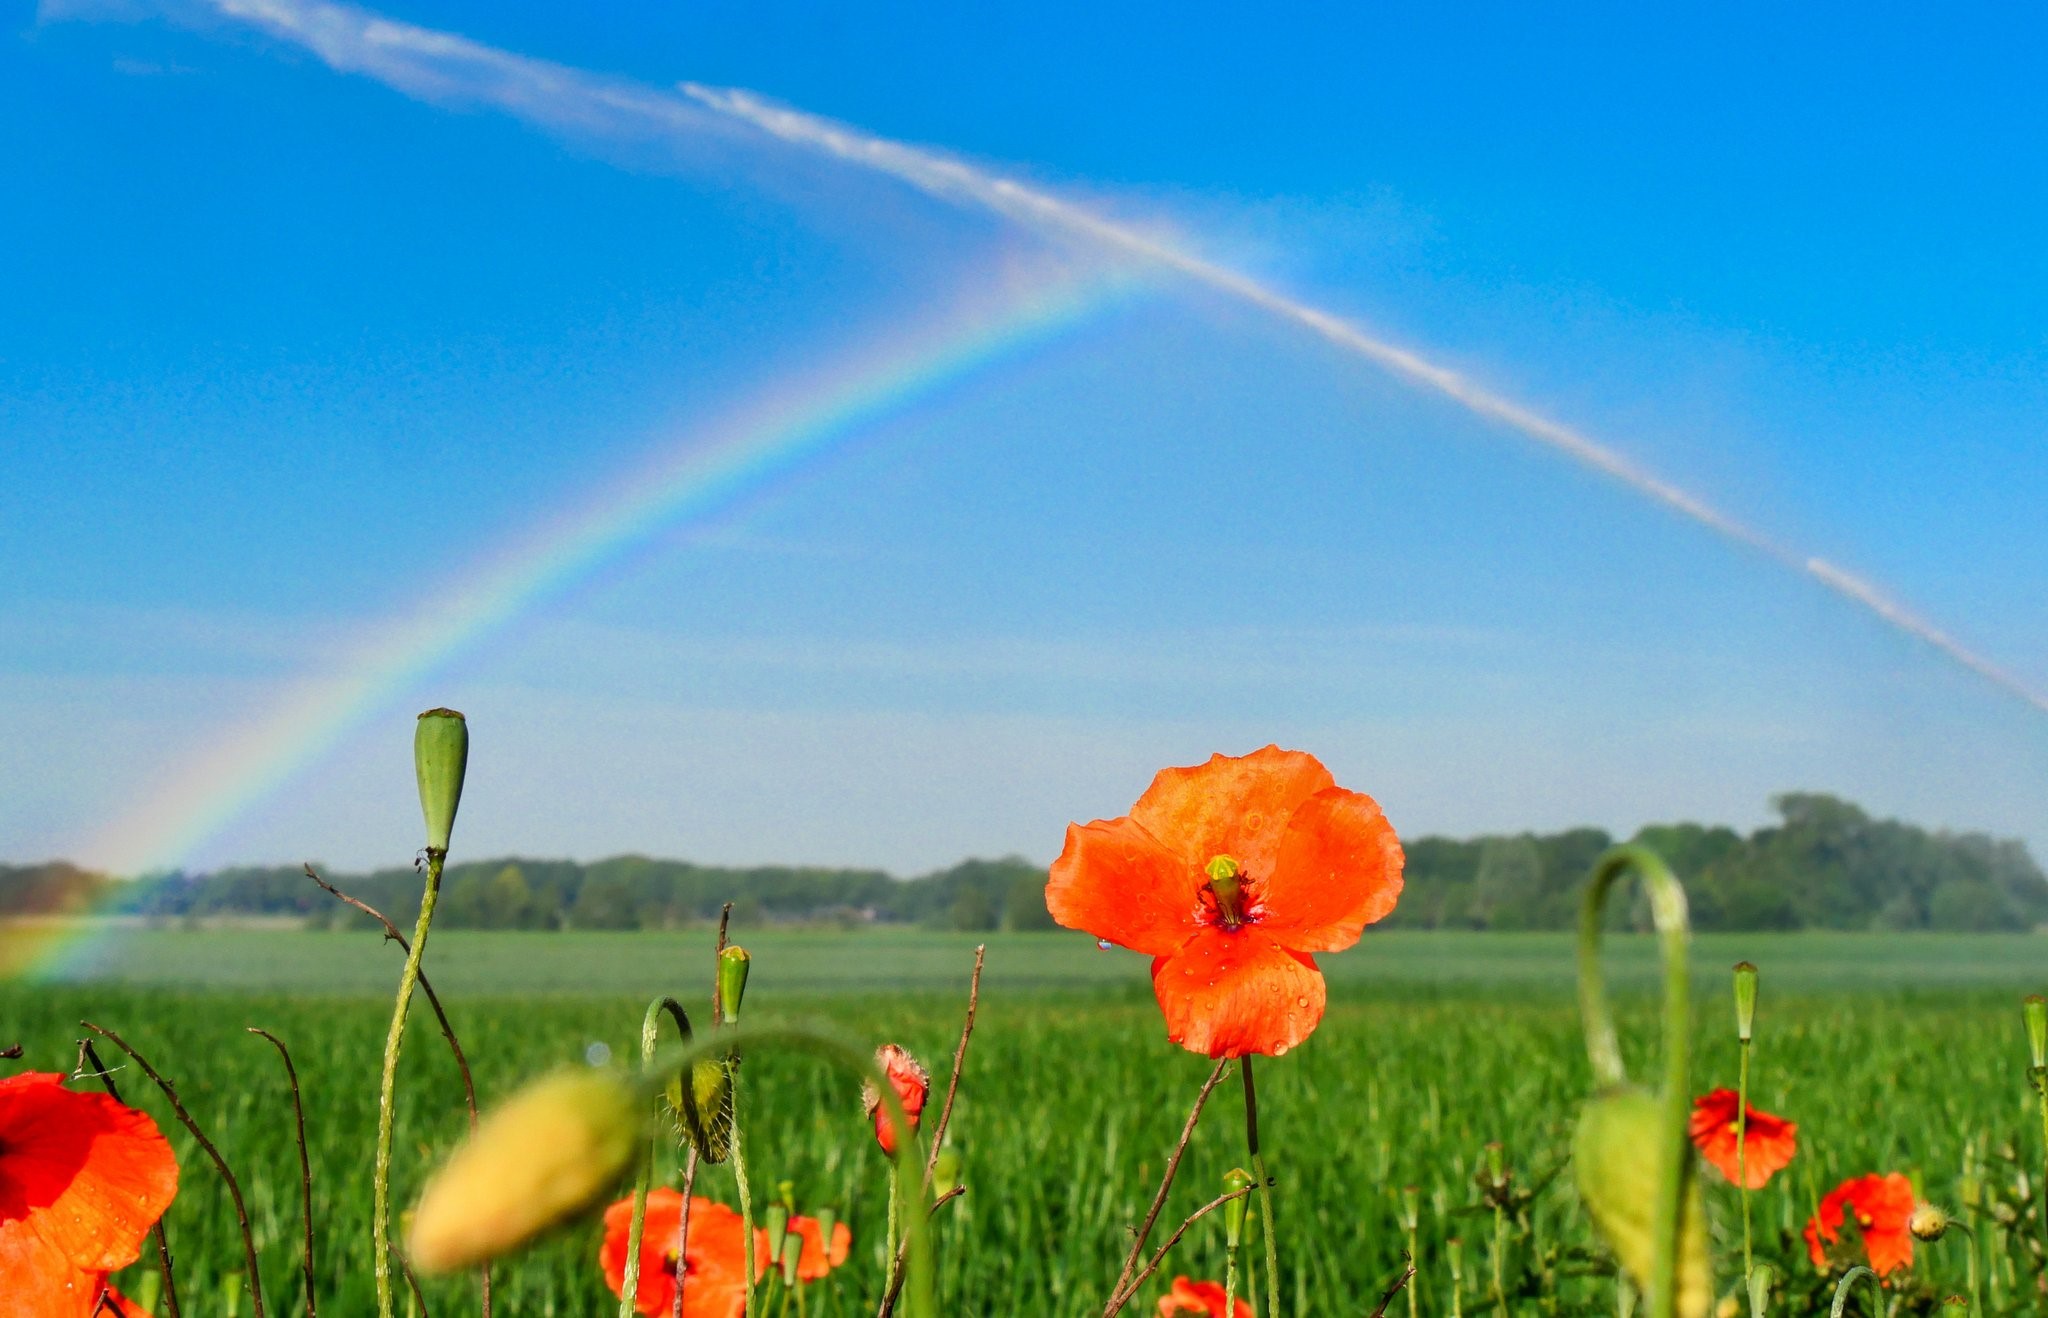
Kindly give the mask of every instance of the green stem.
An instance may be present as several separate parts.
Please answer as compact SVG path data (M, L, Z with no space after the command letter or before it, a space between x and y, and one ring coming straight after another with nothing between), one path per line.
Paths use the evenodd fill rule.
M1853 1283L1860 1277L1868 1277L1872 1306L1872 1318L1881 1318L1884 1312L1883 1296L1879 1276L1872 1269L1859 1265L1850 1268L1841 1279L1835 1290L1830 1311L1830 1318L1842 1318Z
M2042 1195L2048 1195L2048 1071L2040 1071L2033 1077L2041 1116L2044 1136L2044 1178L2042 1184ZM2044 1245L2048 1245L2048 1207L2044 1207L2041 1215ZM2044 1269L2048 1269L2048 1261L2044 1261ZM2044 1260L2048 1260L2048 1253L2044 1253Z
M1262 1207L1261 1220L1266 1259L1266 1279L1267 1313L1275 1318L1279 1313L1279 1287L1276 1234L1272 1205L1272 1178L1267 1169L1260 1146L1252 1055L1248 1054L1239 1060L1244 1090L1248 1151L1258 1186Z
M1690 1102L1689 1078L1690 1000L1686 952L1688 921L1684 889L1658 856L1644 847L1625 845L1611 849L1595 866L1582 907L1578 944L1579 999L1588 1052L1598 1089L1624 1086L1627 1078L1605 994L1599 955L1605 899L1617 880L1634 871L1645 888L1661 947L1665 985L1663 1021L1664 1081L1662 1094L1664 1119L1658 1150L1659 1194L1653 1219L1654 1253L1649 1289L1650 1318L1675 1318L1678 1283L1679 1236L1684 1196Z
M1508 1310L1504 1286L1505 1225L1504 1209L1498 1202L1494 1209L1494 1234L1492 1256L1492 1281L1497 1310L1502 1318L1506 1318Z
M1234 1243L1227 1248L1224 1314L1234 1317L1235 1301L1238 1277L1238 1247Z
M649 1145L633 1192L633 1206L622 1286L619 1318L634 1318L641 1270L641 1254L648 1194L651 1186L656 1153L662 1142L661 1134L650 1135ZM675 1020L684 1043L690 1043L692 1034L686 1014L673 998L663 997L651 1001L644 1014L640 1039L642 1069L652 1066L658 1047L659 1016L665 1011Z
M731 1160L736 1182L744 1236L745 1285L742 1318L751 1318L755 1310L756 1244L752 1197L745 1161L743 1131L740 1115L740 1090L737 1055L729 1061L732 1120L731 1143Z
M1419 1300L1418 1292L1422 1275L1420 1268L1417 1234L1419 1226L1412 1217L1407 1227L1408 1261L1415 1270L1409 1281L1407 1299L1409 1318L1418 1318Z
M397 1068L409 1006L420 976L420 967L445 863L445 851L430 848L427 853L427 875L415 930L401 979L382 1059L378 1127L373 1170L373 1259L380 1318L390 1318L393 1314L389 1232L389 1175L393 1140L395 1087Z
M1748 1105L1747 1101L1750 1055L1750 1039L1739 1039L1737 1138L1738 1181L1740 1196L1743 1233L1744 1280L1745 1285L1754 1268L1753 1253L1750 1189L1747 1184L1746 1163L1746 1133Z

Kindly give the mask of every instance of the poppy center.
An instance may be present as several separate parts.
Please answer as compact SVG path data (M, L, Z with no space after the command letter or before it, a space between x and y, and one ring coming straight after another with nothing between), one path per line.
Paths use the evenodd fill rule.
M1210 859L1204 868L1209 880L1207 886L1215 900L1217 911L1225 929L1234 931L1245 922L1242 904L1243 897L1242 866L1236 857L1220 853Z
M1867 1229L1873 1225L1873 1219L1869 1214L1858 1211L1856 1217L1859 1227Z

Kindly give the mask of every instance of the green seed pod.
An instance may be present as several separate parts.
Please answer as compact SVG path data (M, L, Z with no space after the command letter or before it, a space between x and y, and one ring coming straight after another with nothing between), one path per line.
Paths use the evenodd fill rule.
M775 1203L768 1208L766 1216L766 1237L768 1248L768 1255L771 1260L780 1260L782 1253L782 1248L788 1233L789 1210L780 1203Z
M2048 999L2036 994L2023 999L2023 1016L2031 1053L2032 1065L2037 1070L2048 1068Z
M722 1165L730 1157L733 1120L732 1074L729 1059L712 1057L699 1059L692 1064L687 1075L672 1076L665 1089L666 1102L681 1135L705 1162Z
M837 1222L835 1210L828 1207L819 1210L815 1217L819 1225L820 1237L829 1261L834 1231Z
M1757 1262L1746 1280L1751 1315L1758 1316L1768 1313L1769 1296L1775 1275L1770 1264L1763 1262Z
M1744 961L1736 964L1733 969L1734 994L1738 1040L1745 1043L1751 1041L1758 983L1758 971L1754 964Z
M637 1092L618 1074L579 1068L557 1072L532 1083L490 1114L430 1179L413 1214L407 1238L407 1252L419 1272L439 1273L469 1268L511 1250L597 1202L625 1176L641 1147L643 1116Z
M792 1288L797 1284L803 1241L802 1236L792 1233L786 1236L780 1254L781 1271L784 1285Z
M960 1187L963 1162L961 1154L956 1146L949 1143L941 1148L934 1165L934 1192L938 1195L945 1195Z
M1661 1099L1635 1088L1615 1088L1592 1097L1583 1111L1574 1137L1572 1160L1579 1194L1602 1237L1639 1287L1649 1289L1656 1250L1654 1219L1661 1188L1658 1183L1659 1148L1663 1138L1664 1117ZM1706 1318L1714 1305L1704 1206L1689 1147L1681 1164L1683 1180L1677 1265L1677 1314L1682 1318Z
M750 956L745 949L736 945L729 945L720 951L717 972L717 985L723 1020L728 1023L737 1023L750 968Z
M1248 1192L1255 1183L1253 1177L1242 1169L1235 1168L1225 1173L1223 1180L1224 1193L1247 1191L1224 1205L1227 1247L1235 1250L1240 1244L1250 1196Z
M1419 1188L1414 1186L1403 1186L1400 1193L1400 1224L1405 1231L1414 1232L1419 1229L1419 1217L1420 1195Z
M460 712L438 707L419 714L415 734L415 764L418 789L426 830L426 849L430 856L446 856L463 788L468 748L466 719Z

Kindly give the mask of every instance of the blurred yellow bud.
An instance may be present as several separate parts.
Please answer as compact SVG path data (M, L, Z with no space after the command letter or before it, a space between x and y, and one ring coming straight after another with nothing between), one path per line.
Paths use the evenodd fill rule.
M1945 1235L1951 1224L1951 1218L1943 1209L1931 1203L1919 1202L1915 1207L1908 1219L1908 1229L1914 1237L1922 1241L1932 1242L1940 1239Z
M532 1083L489 1114L430 1180L413 1215L407 1238L408 1255L420 1272L436 1273L468 1268L516 1248L604 1197L625 1174L639 1149L643 1126L642 1108L634 1089L618 1074L586 1069L559 1071Z
M1639 1288L1649 1291L1656 1250L1654 1222L1660 1191L1658 1168L1664 1125L1661 1099L1640 1090L1621 1087L1597 1095L1587 1102L1574 1137L1572 1159L1579 1193L1600 1234ZM1706 1318L1713 1306L1711 1272L1703 1201L1689 1146L1681 1164L1683 1181L1677 1263L1677 1312L1680 1318Z

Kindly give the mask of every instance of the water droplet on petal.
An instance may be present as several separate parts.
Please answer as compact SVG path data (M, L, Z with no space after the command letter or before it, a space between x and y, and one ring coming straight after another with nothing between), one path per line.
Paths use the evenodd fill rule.
M1276 1057L1283 1056L1288 1050L1288 1045L1283 1043L1276 1046L1273 1055Z
M1309 1005L1309 1000L1305 995L1297 998L1297 1006L1306 1007Z
M1114 949L1116 945L1110 940L1106 938L1097 938L1097 944L1098 948L1105 951Z

